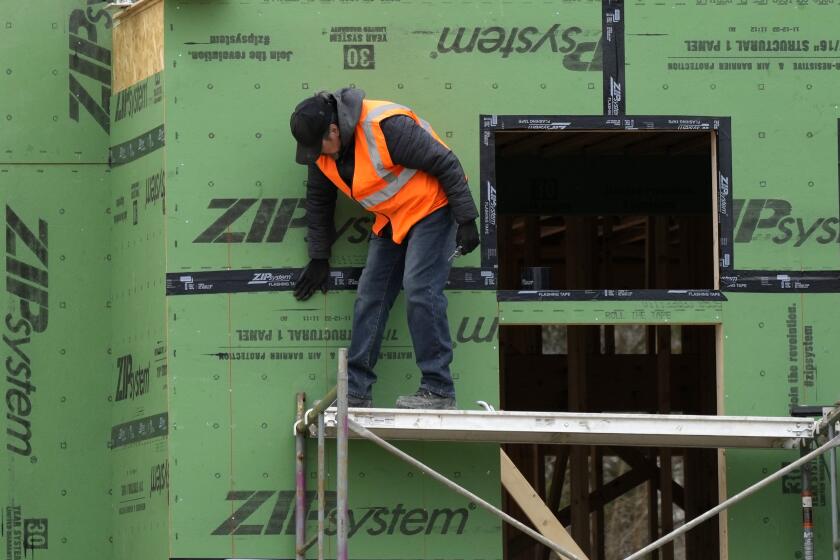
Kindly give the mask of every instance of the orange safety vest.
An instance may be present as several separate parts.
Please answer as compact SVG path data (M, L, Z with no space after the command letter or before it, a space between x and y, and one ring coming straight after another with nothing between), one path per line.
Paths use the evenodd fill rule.
M355 130L355 165L351 189L340 177L336 163L330 156L323 155L315 162L320 170L346 195L356 201L376 216L372 231L378 235L387 223L391 223L394 243L401 243L413 225L436 210L448 204L448 200L437 178L422 171L395 165L391 159L380 124L382 120L395 115L404 115L411 118L420 125L438 141L445 145L427 122L421 119L408 108L388 101L363 100L361 114Z

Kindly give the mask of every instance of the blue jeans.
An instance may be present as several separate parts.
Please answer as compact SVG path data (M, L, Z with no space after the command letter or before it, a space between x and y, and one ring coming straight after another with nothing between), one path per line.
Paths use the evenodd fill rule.
M388 315L401 287L405 290L408 325L413 344L416 362L422 374L420 388L447 397L456 395L449 367L452 360L452 347L448 321L446 313L447 299L443 293L452 263L448 258L454 253L456 225L447 206L434 212L413 226L402 244L396 244L389 238L371 235L367 260L357 290L348 360L349 394L358 398L371 398L371 388L377 377L374 372Z

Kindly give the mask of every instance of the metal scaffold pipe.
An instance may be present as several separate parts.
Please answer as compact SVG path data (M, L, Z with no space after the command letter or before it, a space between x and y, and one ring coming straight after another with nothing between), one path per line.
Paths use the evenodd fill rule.
M326 472L325 459L325 438L324 415L322 413L318 415L317 432L317 467L318 471L317 492L318 505L317 520L318 525L317 534L317 555L318 560L324 560L325 501Z
M455 492L469 499L484 509L525 533L552 550L562 557L571 560L580 560L579 557L568 551L494 506L468 490L460 486L416 459L379 437L353 420L348 419L348 426L355 432L361 436L375 443L389 452L428 475Z
M683 534L738 502L748 497L810 461L840 444L840 436L835 436L821 446L797 460L731 497L710 510L687 523L628 557L623 560L638 560L642 558Z
M836 463L836 447L832 447L829 457L830 485L831 487L831 508L832 530L832 560L840 560L840 550L837 549L840 544L838 540L838 515L837 492ZM834 423L828 423L828 437L832 440L835 436Z
M336 446L337 460L336 484L337 496L337 560L348 560L348 440L349 432L348 421L348 387L347 348L340 348L338 359L337 408L337 442Z
M305 441L303 433L295 433L295 456L296 506L295 523L296 545L296 560L304 560L305 530L305 513L306 509L305 505L306 501L305 496L306 492L305 461ZM296 397L296 412L297 422L300 422L304 415L305 397L303 393L298 393Z
M300 434L305 435L307 428L316 422L319 415L320 415L336 401L338 387L335 385L328 392L321 400L317 401L313 408L308 410L302 415L300 419L295 422L293 431L295 435Z

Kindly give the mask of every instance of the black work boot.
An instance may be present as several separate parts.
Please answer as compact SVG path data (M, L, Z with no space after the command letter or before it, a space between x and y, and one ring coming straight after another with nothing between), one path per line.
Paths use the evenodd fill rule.
M353 396L348 394L347 403L348 401L348 408L372 408L372 398L361 398Z
M396 408L405 409L437 409L452 410L457 409L457 405L455 397L449 397L441 396L424 389L419 389L415 394L411 395L398 397L396 401Z

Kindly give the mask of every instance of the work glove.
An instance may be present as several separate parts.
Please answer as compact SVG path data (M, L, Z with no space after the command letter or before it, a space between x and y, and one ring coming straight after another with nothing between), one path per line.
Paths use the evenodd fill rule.
M310 298L316 290L320 289L323 293L327 292L328 279L329 275L329 263L327 259L311 259L307 266L303 269L295 285L294 292L294 297L298 300L306 300Z
M459 224L456 235L456 244L461 255L465 255L473 251L479 244L479 234L475 220Z

